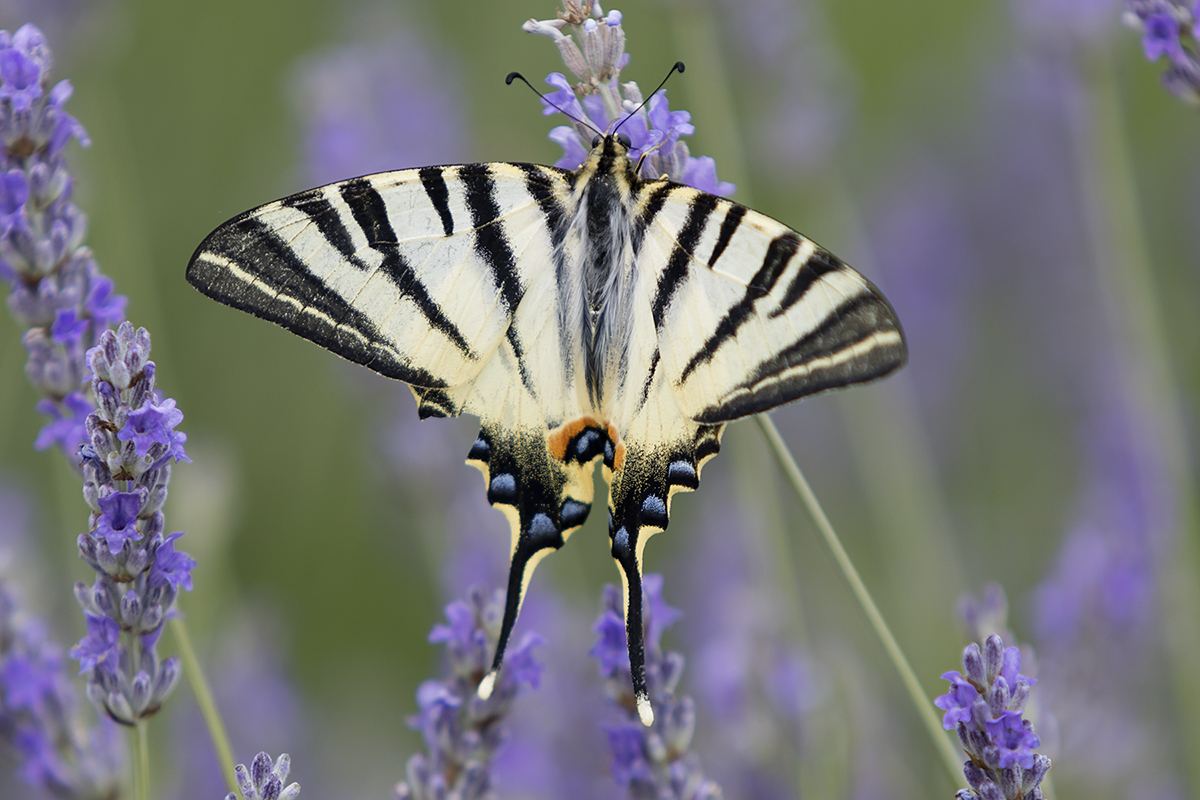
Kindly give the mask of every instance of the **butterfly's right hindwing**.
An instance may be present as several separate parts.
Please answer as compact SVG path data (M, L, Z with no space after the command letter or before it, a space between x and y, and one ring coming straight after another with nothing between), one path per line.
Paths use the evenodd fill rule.
M504 164L472 164L381 173L312 189L239 215L213 232L197 249L186 272L189 282L210 297L280 325L348 359L415 386L436 389L457 386L475 378L499 345L531 280L553 280L549 260L517 257L525 251L549 251L553 241L543 199L566 191L569 172Z

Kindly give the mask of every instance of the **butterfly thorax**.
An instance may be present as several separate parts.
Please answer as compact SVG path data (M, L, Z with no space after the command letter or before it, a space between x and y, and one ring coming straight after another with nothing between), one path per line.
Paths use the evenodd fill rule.
M577 245L575 252L580 260L578 295L565 301L582 312L581 323L584 370L589 397L596 408L603 408L605 400L613 395L627 351L629 292L633 284L634 251L630 234L633 191L637 179L625 147L612 137L606 137L594 149L576 175L575 207L571 226Z

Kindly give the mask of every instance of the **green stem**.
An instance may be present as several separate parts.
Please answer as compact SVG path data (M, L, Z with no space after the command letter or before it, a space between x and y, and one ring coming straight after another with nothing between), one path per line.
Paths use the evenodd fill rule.
M186 675L204 719L217 754L218 760L229 791L240 797L237 784L234 759L226 730L208 683L190 640L185 621L178 617L170 621L171 628L178 644Z
M148 800L150 775L147 723L143 720L136 722L134 734L136 742L135 749L135 762L134 791L136 800Z
M952 781L956 784L961 782L962 756L955 749L933 710L932 702L925 695L916 676L841 543L837 534L773 422L766 414L759 414L756 419L767 442L790 484L812 516L825 542L863 609L871 625L900 676L920 716L943 760Z

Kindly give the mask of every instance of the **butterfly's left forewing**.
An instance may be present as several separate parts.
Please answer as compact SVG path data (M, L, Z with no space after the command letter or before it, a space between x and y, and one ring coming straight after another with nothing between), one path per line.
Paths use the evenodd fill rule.
M526 171L511 165L476 164L380 173L313 189L244 213L219 227L198 247L186 272L189 281L208 296L282 326L346 358L417 387L440 389L462 385L480 374L504 336L529 283L542 279L543 260L515 257L535 240L537 248L548 251L551 241L537 195L558 190L567 183L563 172L549 168Z

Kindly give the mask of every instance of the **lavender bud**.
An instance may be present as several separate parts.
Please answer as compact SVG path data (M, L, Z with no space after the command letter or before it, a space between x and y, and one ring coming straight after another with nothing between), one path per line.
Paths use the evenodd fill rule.
M984 641L984 656L985 678L984 685L990 685L1001 673L1003 667L1004 653L1003 641L998 635L992 634Z
M238 764L235 768L235 776L243 798L253 798L257 796L256 787L250 776L244 764Z
M983 656L977 644L972 643L964 649L962 658L964 670L964 676L977 687L987 686L989 682L984 667Z
M270 756L264 752L260 752L254 759L251 766L250 777L253 784L256 788L262 787L272 772L273 765Z
M981 786L979 790L979 794L982 800L1005 800L1002 792L998 786L993 781L986 781Z
M149 675L143 671L138 671L130 685L129 703L136 715L140 716L147 706L150 700L151 694L151 680Z

